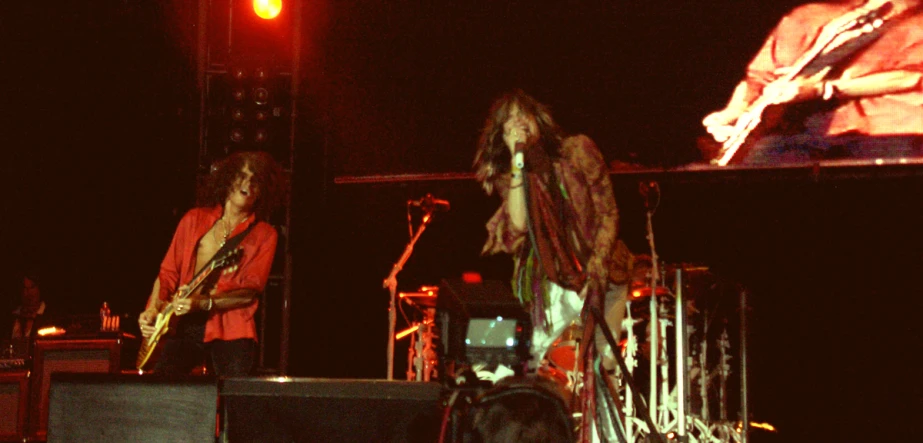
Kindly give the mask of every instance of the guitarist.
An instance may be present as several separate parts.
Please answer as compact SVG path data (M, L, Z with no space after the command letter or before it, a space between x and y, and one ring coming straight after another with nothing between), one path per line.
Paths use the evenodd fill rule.
M760 96L771 97L776 109L767 109L767 114L777 111L776 124L770 123L771 115L761 121L762 137L753 134L748 140L747 146L733 162L752 164L792 163L821 159L852 158L889 158L923 156L923 15L919 6L923 0L870 0L830 3L816 3L799 6L782 19L748 66L745 79L738 84L725 108L703 118L703 125L717 142L723 143L734 134L736 122ZM787 69L815 45L824 29L877 10L884 23L875 35L839 59L788 80L784 78ZM816 61L822 62L823 52Z
M169 334L161 340L162 352L155 368L157 372L174 375L186 375L205 358L217 376L246 376L254 367L257 347L254 315L258 306L258 295L264 290L276 250L277 232L265 220L282 200L281 169L271 156L263 152L242 152L233 154L221 162L210 174L206 205L192 209L181 219L162 264L145 310L138 318L143 338L151 337L156 316L171 302L172 296L200 270L205 267L226 242L238 235L245 235L238 246L243 252L236 269L217 270L209 276L216 278L186 298L172 300L176 320Z

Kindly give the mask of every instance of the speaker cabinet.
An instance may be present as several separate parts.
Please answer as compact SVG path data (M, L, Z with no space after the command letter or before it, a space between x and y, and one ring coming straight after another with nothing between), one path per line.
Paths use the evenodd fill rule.
M224 406L228 441L232 443L249 442L272 443L309 442L431 442L438 440L442 409L440 405L442 387L437 383L373 380L343 380L276 378L230 378L222 381L221 395Z
M28 396L28 387L29 371L12 371L10 372L0 372L0 442L7 442L22 441L25 434L25 427L27 414Z
M82 339L36 340L33 355L33 373L30 389L29 435L33 440L46 440L48 417L48 396L52 374L61 372L72 373L118 373L120 365L120 338L111 339Z
M164 378L148 375L53 374L50 392L47 443L81 442L156 442L215 443L218 404L217 381L211 377Z

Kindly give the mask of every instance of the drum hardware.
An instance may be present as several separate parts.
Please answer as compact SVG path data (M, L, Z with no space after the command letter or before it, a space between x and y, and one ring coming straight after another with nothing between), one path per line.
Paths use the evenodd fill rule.
M393 339L398 340L410 335L410 344L408 350L408 360L406 376L408 381L430 381L438 375L436 370L438 362L433 340L437 336L435 332L435 310L438 293L438 286L423 286L416 292L403 292L399 294L399 299L416 310L415 321L406 329L397 334Z

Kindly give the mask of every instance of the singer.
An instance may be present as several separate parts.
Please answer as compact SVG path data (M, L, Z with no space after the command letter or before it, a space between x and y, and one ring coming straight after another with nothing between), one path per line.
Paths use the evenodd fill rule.
M503 203L487 223L488 237L481 254L509 253L514 259L513 291L532 316L534 328L530 367L537 368L549 347L582 312L585 302L601 307L607 286L607 276L612 249L616 242L618 214L606 163L594 142L585 135L566 136L552 118L548 107L520 90L513 90L494 102L480 136L474 162L476 177L488 194L498 191ZM580 355L592 359L596 352L594 340L584 340ZM592 401L594 391L592 374L586 374L584 385L588 395L583 398Z
M923 16L919 0L869 0L808 4L797 7L782 19L748 66L745 79L738 84L725 108L703 118L703 125L717 142L724 143L739 130L738 120L753 108L760 98L771 103L760 123L760 133L748 137L746 147L735 162L753 164L792 163L821 159L923 157ZM842 45L839 54L821 52L804 75L788 76L792 67L814 48L836 24L855 22L870 11L877 11L880 27Z

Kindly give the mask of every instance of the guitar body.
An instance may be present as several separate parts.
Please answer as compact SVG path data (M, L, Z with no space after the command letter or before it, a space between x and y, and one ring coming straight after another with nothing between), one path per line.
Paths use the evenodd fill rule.
M174 315L174 305L172 301L187 298L202 286L202 285L214 271L223 269L224 274L236 271L238 262L243 252L239 247L212 259L209 264L199 271L188 284L184 286L171 297L171 302L167 303L157 315L153 325L154 331L147 339L143 337L136 361L136 368L141 371L148 362L156 349L160 340L170 330L170 323Z
M161 338L170 330L169 326L173 315L173 309L172 304L168 304L163 312L157 314L154 326L155 330L151 336L142 340L136 362L136 369L143 370L145 365L153 354L158 345Z
M745 158L750 146L754 140L758 140L771 132L779 126L785 112L784 106L772 104L771 99L761 98L752 104L744 114L739 117L735 125L733 135L723 143L720 151L721 157L714 162L720 166L725 166L731 163L736 163Z

